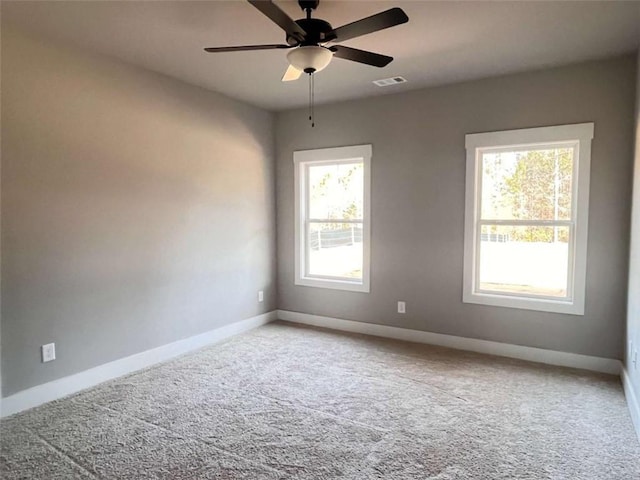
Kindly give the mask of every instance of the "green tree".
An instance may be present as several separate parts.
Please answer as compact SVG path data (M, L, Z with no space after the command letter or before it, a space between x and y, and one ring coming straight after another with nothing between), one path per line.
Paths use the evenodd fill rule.
M502 193L502 200L508 207L514 219L529 220L559 220L571 218L571 186L573 163L571 149L554 149L550 150L534 150L526 152L517 158L514 170L510 176L506 177L501 187ZM551 242L556 239L564 242L568 241L568 233L566 229L558 228L533 227L512 228L510 233L512 239L535 242Z
M311 184L311 202L317 201L321 199L325 199L337 193L335 188L338 184L345 193L350 191L352 181L358 175L362 175L363 164L354 164L348 165L348 169L334 168L324 174L319 181ZM329 201L329 207L328 218L352 220L359 218L361 214L358 207L358 203L354 198L346 205ZM347 225L335 223L336 224L324 224L324 230L336 230L345 229Z

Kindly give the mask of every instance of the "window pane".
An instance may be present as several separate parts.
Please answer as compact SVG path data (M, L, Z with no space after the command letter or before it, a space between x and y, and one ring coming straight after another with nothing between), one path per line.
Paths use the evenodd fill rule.
M569 253L568 248L570 231L568 227L508 226L484 225L481 230L479 266L479 290L556 297L566 297L568 288L567 279Z
M573 159L573 148L554 148L523 151L509 151L497 153L482 153L482 188L481 209L482 219L553 220L571 220L571 206Z
M313 275L340 277L352 279L362 279L363 253L363 229L361 223L340 224L336 223L310 223L308 233L308 251L309 269L308 274Z
M353 220L363 218L364 178L364 168L363 163L343 163L330 165L312 165L308 167L309 179L309 212L310 218L319 219Z

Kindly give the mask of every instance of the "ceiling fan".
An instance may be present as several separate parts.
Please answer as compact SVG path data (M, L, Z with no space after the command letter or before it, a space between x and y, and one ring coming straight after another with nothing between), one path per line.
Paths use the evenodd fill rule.
M286 56L290 64L281 81L297 80L303 72L311 75L325 68L334 56L343 59L383 68L392 61L393 57L339 45L326 46L331 42L337 43L408 22L408 17L401 8L393 8L334 29L327 21L311 17L311 13L319 6L319 0L298 0L301 9L306 12L306 17L295 21L270 0L247 0L256 8L286 32L286 44L275 44L204 48L209 53L255 50L282 49L291 49Z

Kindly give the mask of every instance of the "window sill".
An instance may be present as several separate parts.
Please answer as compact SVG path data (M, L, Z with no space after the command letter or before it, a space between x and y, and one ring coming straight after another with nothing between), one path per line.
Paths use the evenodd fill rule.
M361 282L356 282L345 280L333 280L304 277L295 279L295 285L311 287L331 289L365 293L369 293L370 291L369 285Z
M584 315L584 303L576 300L570 301L540 299L502 295L498 294L476 293L471 293L465 292L463 295L463 303L469 303L510 308L522 309L546 312L576 315Z

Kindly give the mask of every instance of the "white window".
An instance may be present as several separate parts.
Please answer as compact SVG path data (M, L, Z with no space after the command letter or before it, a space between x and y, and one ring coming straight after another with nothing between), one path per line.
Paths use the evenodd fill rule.
M361 145L294 152L295 178L295 284L300 285L364 292L369 292L370 206L370 166L372 150L371 145Z
M463 302L581 315L584 315L591 140L593 136L594 123L579 124L466 135L467 160Z

